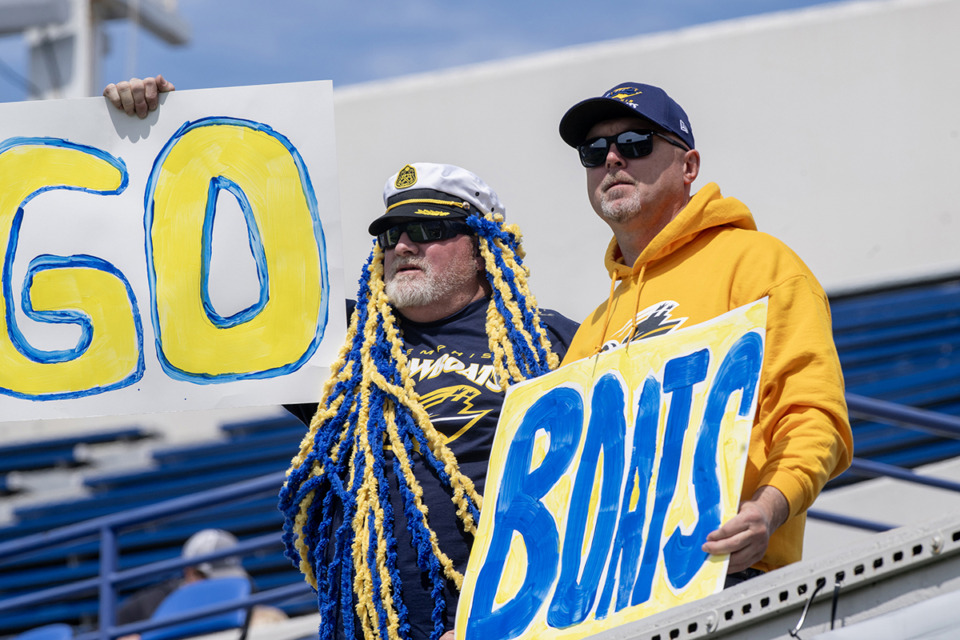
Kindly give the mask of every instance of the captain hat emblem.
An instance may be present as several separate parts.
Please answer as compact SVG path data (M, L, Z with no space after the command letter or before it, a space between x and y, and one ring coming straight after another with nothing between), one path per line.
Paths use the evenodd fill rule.
M395 181L395 188L400 189L408 188L416 184L417 180L417 173L415 168L409 164L406 164L399 172Z

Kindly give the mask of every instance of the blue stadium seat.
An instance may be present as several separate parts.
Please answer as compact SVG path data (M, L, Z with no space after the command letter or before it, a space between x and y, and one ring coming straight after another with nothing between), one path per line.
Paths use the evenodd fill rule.
M246 577L227 577L204 580L184 585L166 597L151 617L151 621L158 621L222 603L240 599L250 595L251 585ZM231 629L245 629L248 621L248 612L242 608L236 610L145 632L141 636L141 640L173 640Z
M834 335L844 374L847 392L953 415L960 415L960 311L960 277L956 277L831 298ZM906 467L914 467L956 456L960 451L960 442L925 433L865 420L852 420L856 456ZM833 481L827 486L836 486L863 478L850 472Z
M231 451L220 445L223 450L206 455L203 459L189 460L167 461L160 467L144 471L104 474L86 478L83 484L96 492L110 491L115 494L125 489L132 490L135 486L147 484L158 486L168 485L175 486L176 481L182 481L184 474L213 476L217 474L259 465L271 470L285 470L288 466L297 445L296 440L287 438L287 441L269 446L259 446Z
M32 470L62 466L74 466L82 463L74 457L74 448L80 444L98 444L122 441L132 441L152 437L153 434L143 429L135 427L115 430L83 433L72 436L58 437L0 446L0 471L5 472L16 470Z
M197 445L160 448L153 452L156 468L136 473L105 473L87 477L86 486L93 491L86 497L65 501L29 503L15 509L16 523L0 528L0 541L72 524L76 522L204 489L285 469L296 452L305 429L295 418L284 418L225 424L225 440ZM213 526L228 529L243 538L279 531L282 519L276 507L276 492L219 505L172 521L161 527L134 528L119 535L120 569L177 557L184 539L196 529ZM71 580L93 578L97 573L97 541L91 539L52 549L40 549L22 557L8 559L0 576L0 598L59 585L65 575ZM33 626L55 622L81 623L96 616L97 602L93 597L0 616L0 638ZM245 559L256 590L303 581L299 573L279 548ZM299 615L316 610L310 597L280 604L289 615ZM54 441L37 441L34 446L0 447L0 459L5 452L13 459ZM102 441L146 435L145 431L101 433ZM121 596L143 586L142 579L121 586ZM68 450L77 443L67 438L57 440L57 448ZM76 436L80 441L89 441L90 434Z
M292 415L285 415L274 418L249 421L241 421L223 424L221 430L228 434L233 438L240 438L259 433L271 433L279 431L285 431L305 433L305 428L299 420Z
M15 636L14 640L70 640L73 636L72 628L66 624L57 623L35 628Z
M0 475L0 495L8 495L14 493L16 490L14 484L9 481L7 474L2 474L4 475Z
M181 496L218 486L223 486L262 475L285 470L288 461L281 463L275 461L270 463L228 468L209 473L181 474L181 477L149 485L116 489L89 497L14 508L14 515L23 523L42 520L46 529L117 512L125 508L140 507L170 498Z

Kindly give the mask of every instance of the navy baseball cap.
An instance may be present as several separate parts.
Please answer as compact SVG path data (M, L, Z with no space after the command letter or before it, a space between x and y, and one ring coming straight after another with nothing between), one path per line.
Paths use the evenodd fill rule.
M562 118L559 127L561 137L569 146L576 147L584 142L589 131L597 122L625 117L641 117L676 135L691 149L695 148L694 139L688 117L679 104L658 87L639 83L628 82L619 84L599 97L584 100L570 108Z

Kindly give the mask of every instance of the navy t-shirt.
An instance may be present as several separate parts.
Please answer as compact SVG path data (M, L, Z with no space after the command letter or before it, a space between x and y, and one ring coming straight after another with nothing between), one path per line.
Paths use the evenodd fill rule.
M447 444L456 457L461 471L474 482L478 492L483 493L487 468L504 394L497 381L486 331L487 298L470 304L452 316L432 323L417 323L398 316L410 372L417 392L435 428L448 438ZM391 466L386 464L391 482L398 549L398 565L413 638L428 638L433 629L431 616L434 606L429 577L419 571ZM440 548L450 557L458 571L465 572L473 537L464 531L449 491L442 486L433 471L415 455L414 468L428 511L429 526L436 532ZM547 328L553 350L561 360L578 327L577 323L553 311L541 309L540 316ZM446 591L446 629L453 628L459 591L449 582ZM307 425L316 411L316 403L286 407Z

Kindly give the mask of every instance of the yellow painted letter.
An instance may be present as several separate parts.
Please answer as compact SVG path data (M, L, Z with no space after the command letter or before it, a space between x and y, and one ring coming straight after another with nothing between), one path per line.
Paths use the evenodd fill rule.
M30 345L17 326L12 283L12 268L26 204L35 196L57 188L104 194L120 194L127 186L127 173L123 162L99 150L52 138L13 138L0 143L0 250L4 257L0 298L3 309L0 325L0 393L35 400L74 398L125 387L139 380L143 374L142 328L133 291L123 274L107 261L87 255L64 256L42 255L31 260L23 288L21 308L26 316L38 322L78 324L81 335L75 348L63 350L43 350Z
M315 351L326 323L327 279L325 250L315 196L304 164L290 141L262 124L235 119L211 118L185 124L169 141L157 159L147 185L146 209L147 259L159 359L167 374L176 379L205 383L284 375L299 368ZM230 317L219 316L208 298L207 283L211 258L211 241L217 197L227 193L237 199L246 221L250 251L257 265L260 300Z

